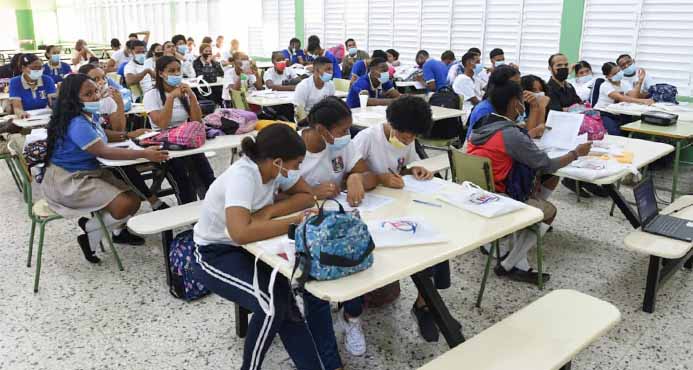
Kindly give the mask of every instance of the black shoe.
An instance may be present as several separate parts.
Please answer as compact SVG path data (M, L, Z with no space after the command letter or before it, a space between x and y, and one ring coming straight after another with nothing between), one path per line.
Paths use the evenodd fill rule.
M577 183L575 180L564 178L561 182L564 186L574 193L578 192L577 191ZM580 193L580 197L585 198L591 198L591 195L586 191L582 187L579 189Z
M601 186L590 183L581 183L581 188L598 197L606 198L610 196L609 195L606 190L604 190Z
M480 249L481 253L486 256L488 256L489 252L484 246L481 246ZM500 261L504 261L507 256L509 255L509 251L503 255L501 256ZM496 257L495 255L494 258Z
M499 265L494 268L495 275L502 277L506 277L511 280L521 282L532 284L536 284L538 277L538 273L531 269L529 271L525 271L515 268L508 271L500 265ZM550 274L542 273L544 284L550 280Z
M82 217L78 219L78 225L82 231L86 234L86 224L89 220L89 219L85 217Z
M132 234L125 227L118 235L112 234L112 242L120 244L127 244L137 246L145 244L145 239L139 236Z
M153 208L153 211L158 211L170 208L170 207L167 203L163 202L160 203L162 204L158 206Z
M432 314L426 306L421 307L417 307L415 302L411 311L418 324L419 331L422 337L428 342L437 342L439 339L439 333L438 328L435 322Z
M95 254L95 253L91 248L89 242L88 236L85 234L83 234L78 236L77 240L84 255L85 259L91 263L99 263L102 261Z

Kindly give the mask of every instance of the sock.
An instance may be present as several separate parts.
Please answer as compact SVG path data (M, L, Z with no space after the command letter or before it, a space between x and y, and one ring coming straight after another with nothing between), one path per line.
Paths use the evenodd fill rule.
M117 236L120 235L123 230L123 228L121 227L116 227L118 228L113 228L112 231L113 235Z
M553 192L553 190L548 188L544 186L541 186L541 189L538 195L541 199L546 200L548 200L551 195Z
M96 217L92 217L86 224L85 227L89 241L89 245L93 251L96 251L99 244L103 236L101 229L100 224Z
M93 218L89 219L85 225L85 230L88 234L96 230L100 230L100 225L96 217L91 217Z

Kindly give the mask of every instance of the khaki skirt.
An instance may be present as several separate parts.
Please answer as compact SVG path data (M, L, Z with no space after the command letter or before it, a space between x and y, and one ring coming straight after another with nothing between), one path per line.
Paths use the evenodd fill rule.
M114 176L109 170L101 168L93 170L70 172L56 165L49 165L46 170L41 186L42 191L49 205L55 212L64 217L71 217L82 216L103 209L120 194L130 190L126 184Z

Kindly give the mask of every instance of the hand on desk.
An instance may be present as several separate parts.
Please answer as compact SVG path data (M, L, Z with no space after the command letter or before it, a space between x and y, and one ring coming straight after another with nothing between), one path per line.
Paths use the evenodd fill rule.
M362 175L358 173L350 175L347 180L347 200L350 206L355 207L361 204L365 196L365 190L363 184Z
M396 174L389 173L385 174L378 175L378 179L381 184L389 188L400 189L404 188L404 182L401 176Z
M143 129L139 129L127 133L127 137L130 139L133 139L138 137L144 134L152 131L151 129L147 129L141 128Z
M589 142L578 145L575 149L575 153L576 152L578 157L580 157L588 155L591 149L592 143L593 142Z
M425 168L423 167L417 166L411 168L411 172L415 179L420 180L428 180L432 179L433 175L433 173L429 171Z
M328 182L320 184L313 188L313 194L319 199L326 199L336 197L342 191L339 185L333 182Z
M143 153L144 158L152 162L156 162L157 163L162 162L168 159L168 151L162 150L158 147L154 146L156 147L148 147L148 148L144 150L144 155Z

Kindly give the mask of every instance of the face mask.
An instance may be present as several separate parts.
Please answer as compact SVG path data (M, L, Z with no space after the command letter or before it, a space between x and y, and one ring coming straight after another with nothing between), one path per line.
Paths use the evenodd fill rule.
M593 76L591 75L584 75L586 76L578 77L576 78L576 82L582 84L584 84L591 81L593 78Z
M566 80L569 74L569 69L567 68L559 68L556 73L555 76L555 77L558 81L562 82Z
M609 79L614 82L619 82L623 79L624 75L624 71L620 71Z
M163 52L154 52L154 56L157 58L161 57L163 56Z
M284 71L286 67L286 62L284 61L280 61L282 62L278 62L275 64L275 68L278 72L282 72Z
M353 47L354 48L349 48L348 51L349 55L353 55L352 56L357 54L358 50L357 48Z
M146 55L144 54L135 54L134 59L135 62L139 64L143 64L145 60Z
M495 61L494 64L495 67L502 66L500 65L504 65L506 64L505 61Z
M389 72L381 72L378 81L382 84L387 83L389 80Z
M477 74L481 73L481 72L483 69L483 65L479 63L474 66L474 73Z
M522 112L517 111L518 115L516 118L516 123L521 124L519 123L523 123L526 119L526 112L524 108L524 105L522 105Z
M91 114L98 113L100 108L101 102L99 101L95 101L97 102L84 102L83 105L82 111Z
M209 53L206 53L204 54L203 55L204 58L208 58L213 54Z
M58 54L53 54L55 55L51 55L51 62L54 64L60 63L60 55Z
M170 86L175 87L179 86L182 82L182 75L168 75L166 79L166 83Z
M188 51L188 49L186 45L181 45L177 47L177 50L182 54L186 54Z
M346 147L350 143L351 139L351 135L349 134L339 137L335 138L328 130L329 135L333 138L333 142L332 144L328 143L326 143L329 150L332 151L338 151Z
M637 70L637 68L635 64L633 63L628 67L623 70L623 74L628 77L634 76L636 74Z
M284 169L282 165L278 165L275 163L274 165L280 169L279 173L275 180L279 185L281 187L285 189L289 188L294 185L298 180L300 176L300 172L297 170L292 170ZM284 170L288 173L285 177L281 172L281 170Z
M331 80L333 75L330 73L324 72L320 77L323 82L327 82Z
M407 147L408 146L401 141L394 135L394 132L391 128L390 138L389 136L389 142L394 148L399 149L403 149Z
M41 78L42 74L43 74L43 70L33 70L33 69L29 71L29 77L30 79L35 81Z
M543 92L538 92L534 93L531 94L533 94L535 98L539 98L545 96L545 93Z

